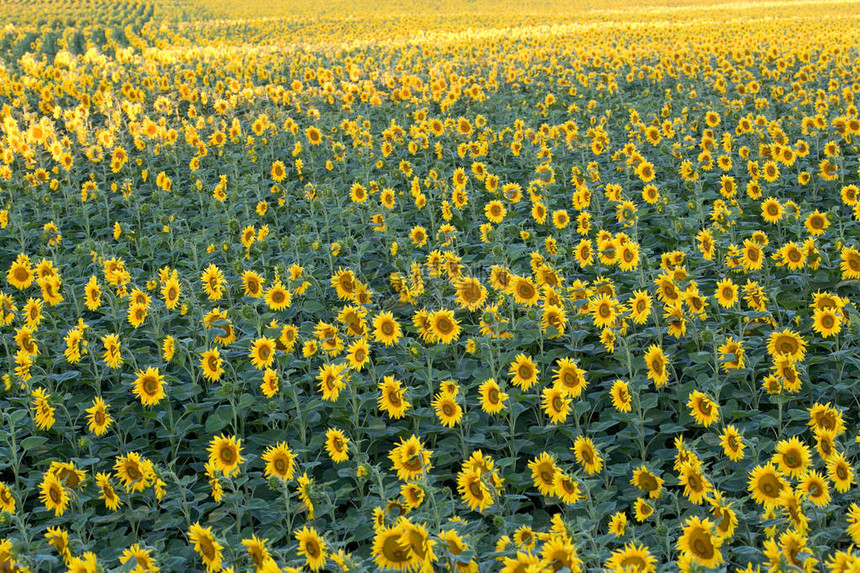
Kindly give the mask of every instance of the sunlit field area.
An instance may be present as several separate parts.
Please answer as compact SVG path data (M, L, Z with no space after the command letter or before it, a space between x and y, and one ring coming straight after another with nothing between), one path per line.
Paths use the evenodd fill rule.
M860 572L860 313L860 112L860 1L556 0L407 1L5 0L0 12L0 572L446 572Z

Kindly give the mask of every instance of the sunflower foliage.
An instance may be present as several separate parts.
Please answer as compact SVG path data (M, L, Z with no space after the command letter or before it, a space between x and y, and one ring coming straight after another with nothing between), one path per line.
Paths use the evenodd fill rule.
M48 3L22 0L0 5L0 332L0 571L503 571L860 571L860 496L857 477L860 206L858 3L602 1L523 3L443 0L425 11L404 0L346 1Z

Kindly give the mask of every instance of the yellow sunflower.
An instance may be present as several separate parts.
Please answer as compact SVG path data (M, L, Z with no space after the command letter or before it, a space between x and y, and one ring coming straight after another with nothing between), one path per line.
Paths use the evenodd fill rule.
M461 330L459 323L455 318L453 311L443 309L438 311L432 312L428 315L427 320L429 330L435 340L445 344L449 344L455 341L459 338Z
M690 409L690 414L695 418L696 422L706 427L708 427L719 420L719 406L699 390L695 390L689 394L687 405Z
M542 495L553 495L555 488L555 475L559 470L555 463L554 457L545 452L541 452L538 457L535 458L528 463L528 467L531 471L533 482L536 487Z
M651 553L648 547L633 543L626 544L620 549L613 551L610 557L604 564L604 569L610 571L620 571L634 573L654 573L656 569L657 560Z
M756 466L749 474L748 488L754 501L762 505L766 508L774 507L777 503L782 490L789 487L788 483L784 480L782 474L770 463L764 466Z
M373 319L374 335L374 340L386 346L391 346L397 343L402 335L401 327L390 312L381 312Z
M579 397L588 385L584 370L579 367L574 359L562 358L557 361L557 368L553 371L554 375L553 382L567 397L574 398Z
M209 455L209 462L212 463L217 470L228 476L238 472L240 466L245 460L241 455L241 440L234 436L228 437L222 435L214 437L210 441L208 449Z
M603 465L603 460L591 439L580 435L575 439L573 448L571 448L575 455L577 462L582 465L587 474L591 475L601 472Z
M683 532L677 543L677 548L685 555L689 556L693 562L707 568L714 568L723 562L723 558L719 548L724 540L712 534L714 523L707 519L703 520L696 516L687 519L683 528Z
M664 353L661 347L653 344L649 346L645 356L645 361L648 371L647 377L655 383L658 388L665 386L668 383L669 375L667 367L668 362L668 358Z
M149 367L145 371L141 370L136 373L137 378L134 383L133 394L139 398L144 406L153 406L158 404L162 399L166 397L165 384L163 377L159 372L157 368Z
M298 555L305 557L307 566L313 571L317 571L323 567L327 560L327 546L322 538L313 527L309 528L305 526L300 530L296 531L294 535L299 544Z
M638 469L634 470L630 483L649 495L652 499L656 499L660 496L664 482L664 480L659 477L642 465Z
M265 475L268 477L276 477L283 481L292 480L296 469L295 460L297 456L292 451L285 442L278 442L277 444L268 446L261 458L266 462Z
M201 358L200 362L204 377L210 381L219 381L225 370L222 368L223 360L217 347L210 350L205 351L201 354Z
M494 379L488 379L479 386L480 401L482 410L490 414L497 414L505 409L505 402L508 398L508 394L501 391L501 389Z
M264 336L253 341L250 351L248 356L251 360L252 365L260 371L271 366L275 358L276 345L275 340Z
M189 528L188 535L194 549L201 557L206 567L208 572L216 572L221 570L221 565L223 557L222 552L223 546L216 541L210 527L203 528L198 521Z
M56 475L50 472L46 472L39 487L40 493L40 499L48 511L53 510L56 516L58 517L64 514L70 502L70 496L60 480Z
M513 377L511 383L525 391L536 384L539 371L536 364L531 357L519 353L509 365L509 375Z

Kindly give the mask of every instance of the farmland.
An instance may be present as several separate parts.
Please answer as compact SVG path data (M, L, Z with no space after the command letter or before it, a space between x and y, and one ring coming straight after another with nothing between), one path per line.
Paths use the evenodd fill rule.
M856 476L860 447L860 150L859 1L839 0L725 2L690 0L372 2L57 1L13 0L0 8L0 571L450 571L465 572L622 571L860 571L860 495Z

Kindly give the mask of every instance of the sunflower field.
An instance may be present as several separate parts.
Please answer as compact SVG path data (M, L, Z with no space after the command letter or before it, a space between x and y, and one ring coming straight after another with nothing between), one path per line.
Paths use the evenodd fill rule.
M0 572L447 571L460 572L860 572L860 149L860 0L561 0L307 1L5 0L0 12Z

